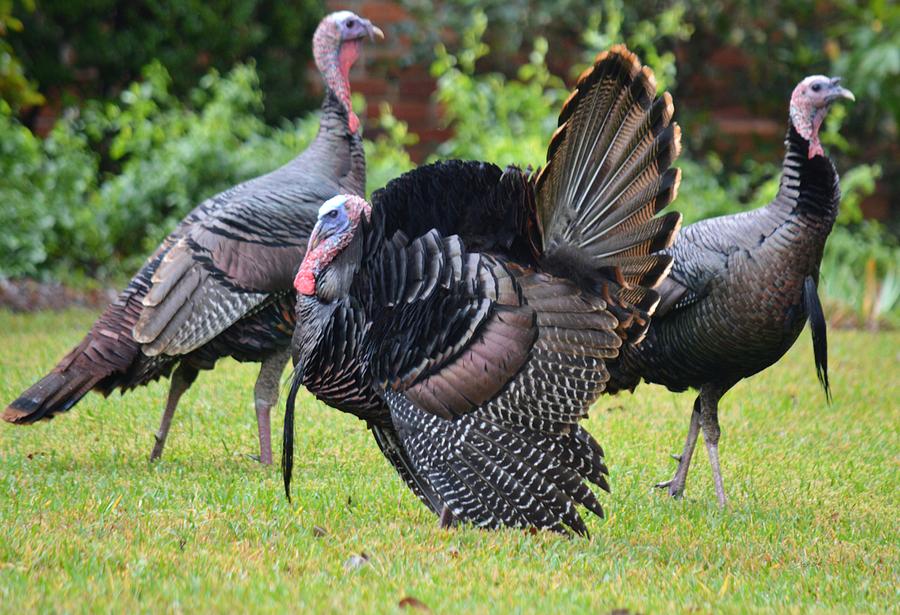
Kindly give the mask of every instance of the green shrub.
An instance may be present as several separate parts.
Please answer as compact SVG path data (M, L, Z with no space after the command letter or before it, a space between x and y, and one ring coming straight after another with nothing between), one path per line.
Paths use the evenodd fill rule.
M83 234L78 227L88 210L87 205L96 186L97 158L90 150L85 136L71 133L60 127L45 140L39 139L14 119L10 108L5 102L0 101L0 185L0 225L3 229L0 239L0 276L33 276L47 273L46 265L61 253L77 254L93 242L94 230Z
M50 88L75 94L79 99L114 99L122 87L140 77L143 67L153 61L161 62L172 76L171 89L180 98L187 96L201 77L210 69L227 70L236 63L256 59L263 77L261 87L267 96L266 114L271 123L286 117L295 117L317 105L317 101L297 85L306 82L312 35L325 10L322 0L295 0L289 3L270 0L156 0L152 2L123 2L119 0L93 0L87 3L68 0L27 0L34 10L13 10L23 27L8 36L11 47L22 61L28 74L36 80L46 95Z
M0 4L0 98L7 102L15 110L26 106L43 104L44 98L37 90L36 84L26 76L26 70L12 45L8 42L8 34L12 32L21 32L24 27L22 21L13 15L13 2L9 0L2 0ZM34 11L33 1L25 0L23 8L27 11Z
M567 94L562 80L550 74L545 64L547 40L538 38L528 62L519 68L517 78L511 80L499 73L475 73L475 63L490 51L482 39L487 23L484 13L475 15L473 26L463 34L461 51L453 55L441 44L436 49L436 59L432 65L432 74L438 78L437 98L443 105L445 121L454 128L454 135L437 149L437 157L489 160L501 166L509 164L541 164L547 138L556 127L556 116L551 110L558 109Z
M265 124L262 115L262 94L253 65L238 65L225 77L212 70L189 95L190 104L181 103L172 93L170 76L160 63L145 67L142 80L127 87L116 102L87 104L83 109L69 109L45 141L37 138L14 118L9 105L0 105L0 175L8 179L0 184L0 222L7 230L0 239L0 276L58 277L69 281L83 277L125 276L139 267L145 257L188 211L205 198L246 179L271 171L301 152L319 129L316 113L275 128ZM377 187L413 166L403 147L414 138L385 110L381 122L387 134L365 145L369 158L369 188Z
M407 124L399 120L393 116L390 106L385 103L380 107L380 118L376 123L383 133L374 140L364 140L367 168L367 195L415 166L405 148L416 143L419 138L414 134L409 132ZM354 106L360 114L364 105L364 100L362 96L354 95Z

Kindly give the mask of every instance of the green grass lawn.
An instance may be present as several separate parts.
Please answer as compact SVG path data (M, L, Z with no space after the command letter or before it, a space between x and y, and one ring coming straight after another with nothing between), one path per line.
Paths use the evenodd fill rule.
M204 373L182 402L161 464L147 463L166 390L158 383L122 397L89 395L68 415L27 428L0 424L0 612L195 611L398 611L402 599L412 596L435 612L607 612L615 608L648 613L695 612L896 612L900 601L900 371L900 334L833 331L830 336L830 364L835 403L827 407L815 377L808 335L775 367L730 391L721 404L721 453L730 509L717 510L705 450L699 446L684 501L672 501L650 486L675 470L668 454L681 449L693 398L646 385L633 394L601 399L587 426L606 449L613 494L601 496L608 518L589 518L590 539L520 531L438 530L436 519L402 486L361 423L304 396L297 417L298 452L292 505L284 497L278 467L262 468L248 457L258 451L251 391L256 367L225 361L214 373ZM7 404L76 342L94 318L89 312L21 316L0 312L0 400ZM368 563L355 567L347 563L364 552ZM281 405L274 428L279 443Z

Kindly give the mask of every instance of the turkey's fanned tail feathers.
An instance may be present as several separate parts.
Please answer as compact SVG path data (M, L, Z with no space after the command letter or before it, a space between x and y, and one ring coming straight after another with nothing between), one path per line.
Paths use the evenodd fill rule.
M616 46L597 56L594 65L583 73L560 114L559 126L549 145L547 165L536 176L537 206L545 250L551 259L555 252L570 253L576 250L590 259L589 267L598 270L611 269L616 271L626 301L652 314L657 296L651 290L668 274L672 258L655 253L671 244L681 224L681 214L673 212L660 217L654 217L676 197L681 171L668 167L680 154L680 128L671 119L675 108L668 93L656 98L656 81L651 71L623 46Z
M149 280L168 246L164 244L135 276L125 290L104 311L81 341L46 375L26 390L5 409L3 419L9 422L22 424L52 418L54 414L70 410L85 395L93 388L107 396L114 388L133 386L167 373L170 368L160 362L151 366L148 361L141 364L139 346L131 335L131 329L139 316L141 299L149 286ZM148 368L149 373L145 378L136 367Z

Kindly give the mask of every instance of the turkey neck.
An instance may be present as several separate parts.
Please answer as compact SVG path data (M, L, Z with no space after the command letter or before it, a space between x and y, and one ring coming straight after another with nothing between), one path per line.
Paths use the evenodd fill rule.
M785 141L786 150L779 189L775 199L768 207L774 213L783 219L791 220L807 234L819 236L824 240L830 232L837 216L840 197L838 178L834 165L827 157L817 155L812 158L808 157L810 142L801 136L791 123Z
M314 140L309 146L308 151L314 152L313 157L318 160L325 161L337 160L334 152L349 151L349 166L342 174L341 185L345 192L361 196L365 194L366 168L362 139L359 131L351 132L348 121L350 116L336 95L330 88L326 87L325 97L322 104L319 130ZM332 173L335 169L326 169Z
M319 358L317 352L320 345L325 339L327 325L338 304L326 304L321 302L314 296L307 296L300 294L295 307L297 322L293 335L292 351L295 364L302 363L305 369L304 375L315 373L318 365Z
M337 35L321 29L316 32L313 45L316 64L325 87L325 93L321 108L319 131L309 147L303 164L341 164L342 156L335 156L335 152L349 151L349 166L344 168L322 168L323 173L333 174L336 170L341 177L340 184L344 192L360 195L365 195L366 172L364 152L358 119L351 109L351 91L349 77L350 68L358 56L360 41L346 41L342 45Z

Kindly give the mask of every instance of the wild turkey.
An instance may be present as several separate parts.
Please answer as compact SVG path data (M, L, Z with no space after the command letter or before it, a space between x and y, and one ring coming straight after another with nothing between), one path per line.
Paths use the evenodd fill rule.
M7 407L2 418L12 423L31 423L69 409L92 389L107 395L115 389L127 390L172 373L168 399L150 459L159 458L179 399L191 385L201 369L211 369L219 358L230 355L239 361L262 362L254 391L262 463L271 464L269 413L277 399L280 376L287 361L294 322L294 294L291 282L305 251L306 242L321 201L340 193L365 194L365 162L358 121L350 106L349 72L364 37L383 36L379 29L351 12L343 11L326 16L318 26L313 39L314 58L326 85L318 136L296 159L266 175L244 182L199 204L170 234L116 300L102 314L85 338L48 374Z
M671 274L658 289L662 299L643 344L626 348L611 370L610 391L635 387L641 378L676 391L699 388L685 444L673 479L657 484L675 498L682 495L698 432L702 427L720 507L726 503L717 447L720 431L717 416L719 399L736 383L772 365L792 346L808 319L811 326L817 375L830 401L827 369L826 325L816 289L824 246L837 214L840 197L838 177L833 163L825 156L817 134L831 104L838 99L854 100L852 93L839 85L839 79L811 75L796 85L791 98L785 157L779 191L773 202L757 210L702 221L684 228L668 254L676 259Z
M293 340L295 372L286 410L283 469L288 496L292 464L294 396L301 383L324 402L366 420L381 448L410 487L445 524L455 519L485 527L520 526L587 532L576 503L602 516L602 508L587 482L608 490L602 447L577 423L602 391L609 375L603 363L642 336L659 297L652 289L668 271L672 259L655 253L669 245L680 223L680 214L653 217L675 197L680 174L669 166L681 147L670 95L657 98L653 74L622 46L599 55L562 108L558 127L549 145L547 166L535 175L486 163L452 161L419 168L395 180L373 196L373 207L357 196L338 196L323 204L296 280L298 325Z

